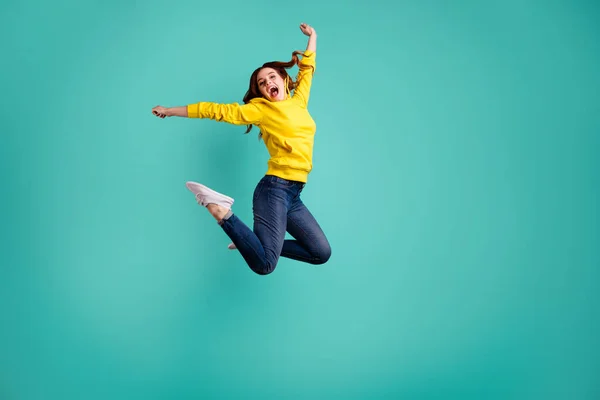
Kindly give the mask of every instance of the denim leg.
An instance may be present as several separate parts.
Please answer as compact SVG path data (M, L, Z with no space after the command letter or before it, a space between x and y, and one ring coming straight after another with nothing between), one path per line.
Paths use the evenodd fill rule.
M289 188L264 177L256 187L253 198L254 230L250 230L235 214L223 221L221 225L224 231L231 239L251 269L257 274L264 275L271 273L276 267L283 246L286 230L288 206L291 198Z
M323 264L327 262L331 255L331 248L327 238L316 220L298 196L294 201L292 206L288 212L287 219L287 231L297 240L285 240L281 256L299 261L306 262L312 264Z

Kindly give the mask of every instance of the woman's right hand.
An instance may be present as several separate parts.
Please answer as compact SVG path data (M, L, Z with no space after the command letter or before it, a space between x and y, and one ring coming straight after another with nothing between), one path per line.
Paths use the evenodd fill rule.
M156 116L160 118L164 118L168 116L170 116L168 110L169 112L169 109L165 107L161 106L157 106L152 109L152 113Z

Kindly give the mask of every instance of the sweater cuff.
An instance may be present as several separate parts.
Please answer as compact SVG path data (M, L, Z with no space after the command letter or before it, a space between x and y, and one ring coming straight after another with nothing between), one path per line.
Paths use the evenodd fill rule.
M199 104L189 104L187 107L188 118L199 118Z
M302 53L304 54L300 61L300 63L305 62L311 63L314 62L316 52L315 51L307 50Z
M313 51L306 51L304 52L305 56L300 60L299 64L299 67L315 67L315 52Z

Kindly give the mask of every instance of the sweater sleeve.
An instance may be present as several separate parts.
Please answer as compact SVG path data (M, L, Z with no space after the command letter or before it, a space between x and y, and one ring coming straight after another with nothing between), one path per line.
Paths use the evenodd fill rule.
M187 109L189 118L206 118L221 122L225 122L236 125L259 124L262 118L262 114L258 106L252 103L240 105L239 103L224 104L208 102L198 102L200 103L188 104Z
M310 51L304 51L305 55L298 64L299 70L297 77L297 85L294 94L294 98L298 98L303 104L306 107L308 103L313 76L316 66L316 52Z

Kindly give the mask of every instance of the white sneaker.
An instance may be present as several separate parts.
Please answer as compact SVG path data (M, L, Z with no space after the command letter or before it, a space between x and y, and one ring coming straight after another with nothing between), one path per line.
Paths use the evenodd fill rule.
M234 243L230 243L228 246L228 249L233 250L237 249L236 245Z
M205 207L209 204L216 204L230 210L235 200L232 198L217 192L207 187L196 182L188 181L185 186L195 195L197 203Z

